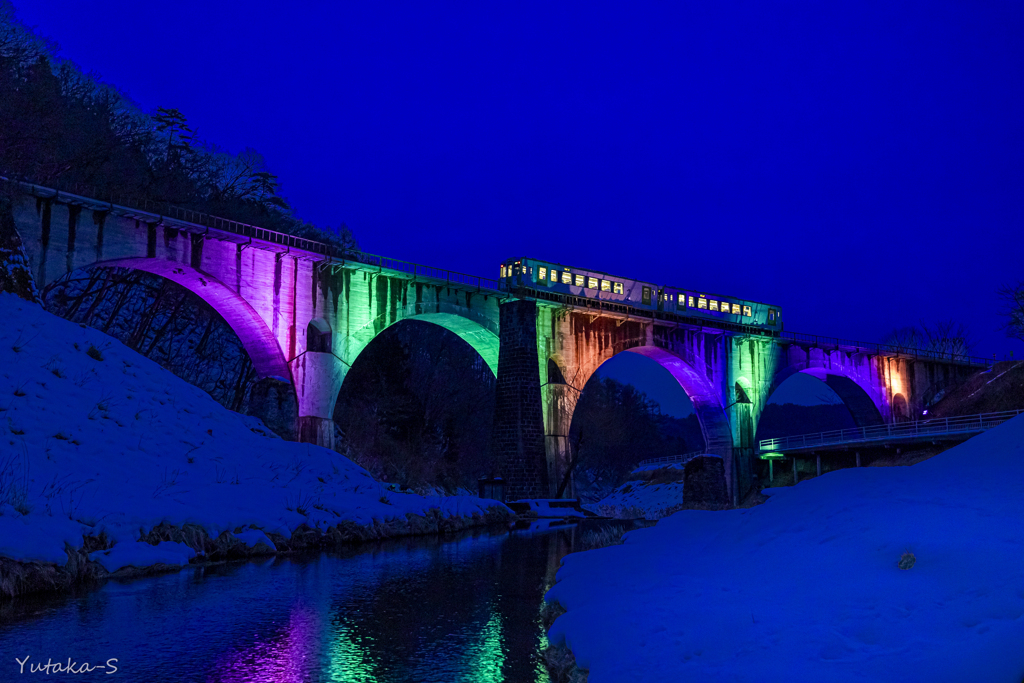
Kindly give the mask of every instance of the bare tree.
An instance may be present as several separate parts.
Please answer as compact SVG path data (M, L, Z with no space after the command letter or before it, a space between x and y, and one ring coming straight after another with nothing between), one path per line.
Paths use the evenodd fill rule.
M932 326L925 325L922 321L921 327L926 343L926 349L935 352L952 357L970 355L974 346L974 342L966 326L951 319L939 321Z
M886 336L882 343L894 347L899 351L923 348L924 344L922 338L920 330L914 326L908 326L895 329Z
M1005 285L998 290L997 294L1002 304L1001 314L1006 318L1001 328L1010 337L1024 342L1024 280L1020 280L1014 285Z
M895 329L883 340L884 344L894 347L899 351L926 351L952 357L970 355L974 346L974 341L966 326L951 319L929 325L922 320L918 326L909 326Z

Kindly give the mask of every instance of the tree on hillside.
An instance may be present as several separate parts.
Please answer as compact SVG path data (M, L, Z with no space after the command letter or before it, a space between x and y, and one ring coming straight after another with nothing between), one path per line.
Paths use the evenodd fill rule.
M702 447L701 443L689 443L690 439L682 435L692 433L683 420L662 415L659 405L633 386L595 375L587 384L577 403L570 431L570 472L585 469L594 481L600 480L618 482L643 459L676 454ZM671 438L665 434L669 423L673 424Z
M1024 342L1024 280L1020 280L1016 284L1005 285L998 290L997 294L1002 304L1001 314L1006 318L1001 328L1010 337Z
M57 46L19 23L9 0L0 0L0 174L106 200L116 197L122 204L145 198L330 243L350 252L357 248L348 229L327 234L294 216L281 191L279 179L265 167L264 159L250 148L237 155L228 154L201 140L184 113L174 107L160 107L150 115L143 113L126 95L57 55Z
M911 352L915 350L927 351L953 357L971 355L975 342L966 326L949 318L929 325L921 321L919 326L910 326L894 329L882 342L901 351Z

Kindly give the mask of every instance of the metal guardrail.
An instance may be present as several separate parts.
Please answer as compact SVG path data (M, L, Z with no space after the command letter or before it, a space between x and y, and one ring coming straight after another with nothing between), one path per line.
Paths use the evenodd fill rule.
M198 232L219 231L320 256L320 261L328 261L341 265L351 262L446 282L451 284L498 291L498 279L486 278L367 253L345 250L330 244L256 226L143 198L113 197L102 200L22 181L13 181L28 189L37 196L53 197L72 203L134 216L144 214L155 222L164 222L168 219L185 225L203 229ZM0 180L9 180L1 175Z
M839 430L762 440L758 442L758 453L767 453L839 445L929 436L936 436L980 432L996 426L1024 412L1024 408L1018 410L909 422Z
M917 359L935 360L955 363L988 366L992 364L994 360L958 353L935 351L894 345L864 342L832 337L791 332L783 332L779 334L779 339L788 339L795 342L809 343L821 347L854 348L864 352L888 356L911 357Z
M669 464L680 463L684 464L693 458L707 453L707 449L704 449L683 454L643 460L637 465L640 467L658 464Z

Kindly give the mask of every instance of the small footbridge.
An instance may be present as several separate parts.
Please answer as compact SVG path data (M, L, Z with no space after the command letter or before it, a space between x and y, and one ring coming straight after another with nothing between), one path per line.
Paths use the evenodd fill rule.
M1024 409L964 416L931 419L853 428L760 440L756 452L762 458L777 458L789 455L805 454L829 450L847 450L852 446L873 446L903 443L920 443L962 439L987 430L1023 413Z
M638 468L651 468L664 467L677 464L684 465L697 456L707 454L707 449L703 449L681 454L643 460L638 464Z

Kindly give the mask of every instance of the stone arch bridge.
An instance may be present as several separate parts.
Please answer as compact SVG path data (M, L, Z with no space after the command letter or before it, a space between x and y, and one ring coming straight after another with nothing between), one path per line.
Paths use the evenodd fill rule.
M13 201L14 224L38 289L44 290L74 270L101 267L128 267L159 275L186 287L210 304L238 334L260 377L288 381L295 389L300 440L331 447L334 439L333 412L346 373L360 353L381 331L402 320L422 320L446 328L470 344L497 376L493 442L510 499L553 496L566 476L569 429L579 392L601 364L620 352L638 353L657 361L673 375L692 400L709 451L724 458L728 488L734 501L750 489L755 427L769 397L783 380L800 371L825 382L844 400L859 427L918 416L936 389L962 380L983 363L836 339L737 327L638 309L605 310L598 301L548 293L541 299L530 290L500 291L496 281L364 254L340 254L325 244L170 207L137 209L22 183Z

